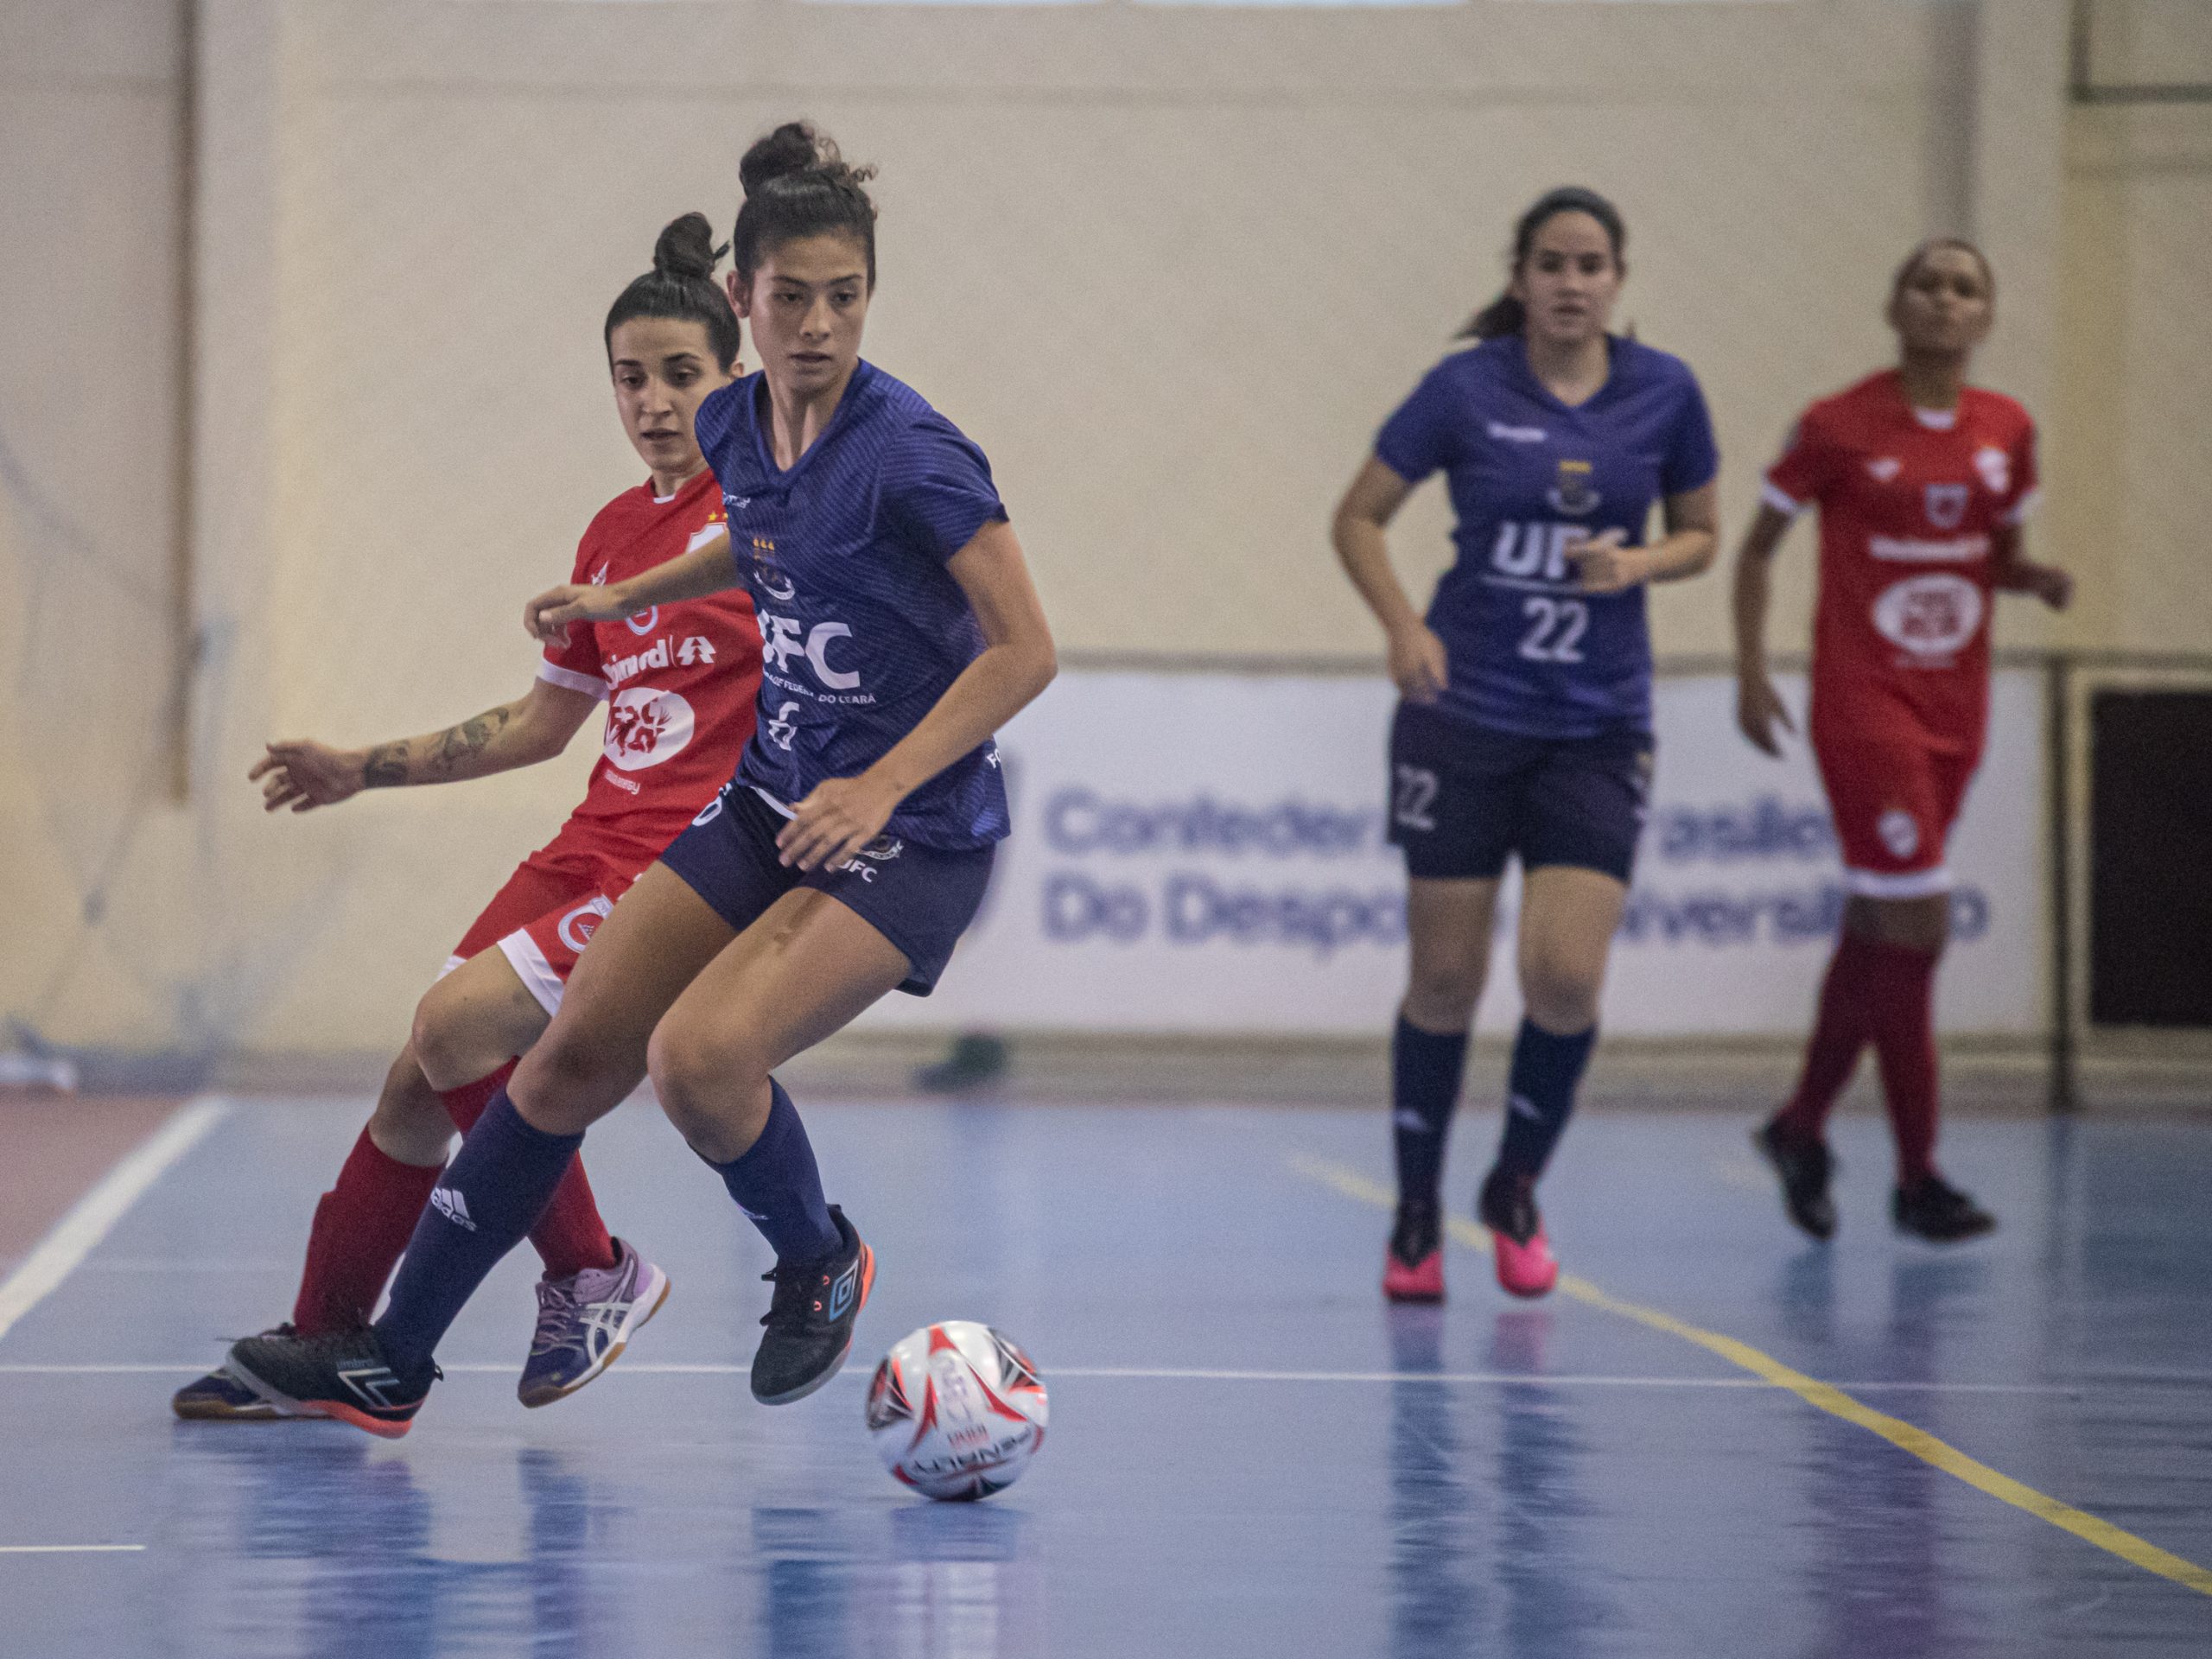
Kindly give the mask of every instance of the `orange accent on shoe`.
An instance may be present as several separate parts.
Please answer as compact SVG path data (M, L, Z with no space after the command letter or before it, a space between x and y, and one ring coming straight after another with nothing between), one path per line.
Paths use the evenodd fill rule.
M1506 1233L1492 1228L1497 1277L1501 1287L1514 1296L1535 1299L1549 1293L1556 1283L1560 1267L1541 1225L1524 1243L1516 1242Z
M1409 1265L1401 1261L1394 1252L1386 1249L1386 1262L1381 1287L1387 1300L1397 1303L1441 1303L1446 1298L1442 1249L1432 1250L1419 1262Z
M333 1420L342 1421L378 1437L392 1440L404 1437L411 1427L411 1419L397 1422L378 1419L341 1402L323 1401L307 1401L300 1402L303 1408Z

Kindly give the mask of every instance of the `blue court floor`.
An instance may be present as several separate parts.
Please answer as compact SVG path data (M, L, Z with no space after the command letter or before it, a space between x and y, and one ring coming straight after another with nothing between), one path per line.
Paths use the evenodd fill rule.
M443 1382L404 1441L383 1443L335 1424L183 1425L167 1414L168 1391L288 1306L307 1215L359 1125L364 1102L234 1103L0 1342L0 1656L2205 1656L2212 1637L2212 1122L1961 1121L1947 1131L1947 1166L2004 1217L1994 1238L1942 1253L1889 1232L1880 1124L1841 1122L1843 1232L1824 1249L1789 1232L1737 1113L1595 1113L1574 1126L1544 1190L1550 1226L1574 1281L1542 1306L1508 1305L1465 1239L1452 1246L1448 1307L1389 1313L1376 1296L1388 1156L1379 1110L803 1103L830 1185L879 1251L879 1281L847 1374L798 1406L756 1407L743 1375L765 1300L765 1249L649 1103L634 1103L591 1137L588 1157L610 1220L672 1273L674 1297L614 1371L566 1403L526 1413L512 1393L531 1324L527 1251L503 1266L450 1338ZM861 1395L874 1357L910 1327L949 1316L999 1324L1032 1350L1052 1389L1051 1440L1021 1484L981 1506L931 1506L888 1480L862 1432ZM1451 1185L1462 1198L1482 1168L1495 1116L1466 1117Z

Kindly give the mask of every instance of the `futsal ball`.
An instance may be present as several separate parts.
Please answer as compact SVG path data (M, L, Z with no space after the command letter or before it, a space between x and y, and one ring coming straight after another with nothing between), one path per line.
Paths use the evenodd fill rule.
M1014 1484L1043 1442L1047 1421L1047 1395L1036 1368L1020 1347L1000 1332L977 1322L938 1322L913 1332L893 1346L874 1372L867 1395L866 1423L879 1453L895 1479L933 1499L953 1501L980 1499Z

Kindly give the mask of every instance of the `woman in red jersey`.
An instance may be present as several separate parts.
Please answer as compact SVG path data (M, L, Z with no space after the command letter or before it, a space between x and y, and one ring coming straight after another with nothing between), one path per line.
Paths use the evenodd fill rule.
M250 775L264 781L266 810L302 812L341 802L364 789L461 781L536 764L560 753L601 700L608 703L602 751L583 798L553 841L524 860L466 934L417 1012L411 1037L391 1067L372 1117L315 1217L291 1329L310 1335L365 1324L440 1173L454 1128L466 1131L550 1022L579 953L617 898L721 788L753 730L762 650L750 597L734 588L569 632L566 645L547 650L524 696L436 734L348 751L308 740L272 743ZM631 283L612 308L603 333L619 415L650 479L603 507L581 540L570 578L578 584L618 583L723 535L723 503L693 433L697 405L734 377L741 324L713 274L716 258L707 220L690 213L662 232L651 272ZM606 1230L579 1161L572 1163L531 1236L545 1262L538 1324L518 1392L525 1406L549 1404L597 1376L666 1296L667 1277ZM186 1418L246 1421L299 1414L264 1400L219 1370L179 1391L173 1408Z
M1995 283L1986 259L1970 243L1942 238L1916 248L1895 275L1887 315L1901 346L1899 365L1809 407L1768 476L1763 505L1738 553L1734 593L1740 729L1770 755L1790 719L1765 671L1768 563L1799 511L1818 505L1821 534L1808 732L1841 845L1848 899L1799 1084L1792 1098L1754 1137L1781 1177L1789 1216L1810 1236L1827 1239L1835 1228L1824 1121L1867 1042L1876 1048L1898 1158L1891 1216L1899 1230L1943 1243L1989 1231L1995 1219L1935 1170L1938 1083L1931 1012L1933 973L1948 934L1950 881L1944 845L1982 751L1988 697L1990 600L1997 590L2031 592L2056 609L2071 599L2068 574L2024 557L2022 527L2037 494L2033 422L2014 399L1965 384L1969 360L1992 325Z

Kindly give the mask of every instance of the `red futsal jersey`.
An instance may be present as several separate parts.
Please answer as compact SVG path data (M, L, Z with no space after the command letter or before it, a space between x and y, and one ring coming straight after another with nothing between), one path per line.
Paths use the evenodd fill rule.
M2016 400L1970 386L1948 415L1913 409L1893 369L1810 406L1766 480L1765 501L1788 513L1817 503L1821 510L1819 581L1812 680L1811 733L1815 745L1904 744L1972 758L1981 749L1986 717L1994 537L2031 510L2037 482L2032 421Z
M547 646L538 676L552 683L609 699L601 759L560 839L582 837L634 873L657 856L732 776L753 730L762 649L751 597L741 587L651 609L619 621L571 625L566 646ZM656 500L648 484L620 494L596 515L580 542L572 582L596 585L624 581L697 547L723 527L721 492L710 470L704 469L670 499Z

